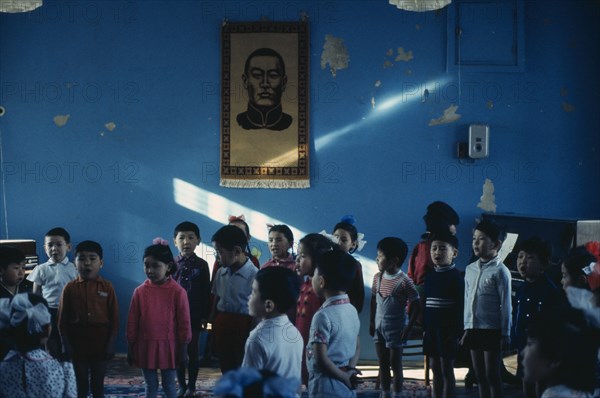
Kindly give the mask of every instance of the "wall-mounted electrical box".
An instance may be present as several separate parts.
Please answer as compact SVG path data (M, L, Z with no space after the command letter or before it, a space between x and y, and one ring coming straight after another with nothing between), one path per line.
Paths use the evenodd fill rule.
M489 156L489 126L485 125L478 125L474 124L469 126L469 135L468 152L468 156L473 159L478 159L485 158Z

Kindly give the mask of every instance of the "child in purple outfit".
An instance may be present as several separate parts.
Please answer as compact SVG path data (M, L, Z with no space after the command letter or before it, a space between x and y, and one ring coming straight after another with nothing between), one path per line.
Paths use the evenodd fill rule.
M194 251L202 239L197 225L186 220L176 226L174 232L174 242L180 253L175 259L176 271L173 277L186 291L188 299L192 332L192 339L188 346L189 363L187 365L188 379L186 383L186 366L178 367L177 372L179 386L178 397L190 397L194 395L199 368L199 340L200 332L205 330L210 309L210 274L207 262L196 255Z

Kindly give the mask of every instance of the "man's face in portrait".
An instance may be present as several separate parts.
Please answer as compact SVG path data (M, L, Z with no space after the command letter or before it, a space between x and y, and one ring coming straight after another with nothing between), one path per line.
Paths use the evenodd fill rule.
M250 103L258 107L272 107L278 105L281 101L282 94L285 89L287 81L287 76L283 73L283 69L277 57L266 55L267 56L259 55L251 58L248 66L248 70L242 76L244 86L248 93Z

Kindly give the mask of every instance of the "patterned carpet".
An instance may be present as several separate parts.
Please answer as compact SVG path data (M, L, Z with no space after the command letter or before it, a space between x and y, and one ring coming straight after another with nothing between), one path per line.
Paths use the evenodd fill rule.
M144 397L144 384L140 369L130 367L127 363L124 356L118 356L110 363L105 381L105 398L140 398ZM221 376L220 370L215 367L201 367L198 379L196 397L213 397L212 390L216 382ZM404 384L404 397L409 398L424 398L430 396L430 388L424 386L424 382L417 380L406 380ZM375 378L372 371L365 373L364 382L360 384L357 393L358 397L363 398L379 398L379 391L375 390ZM302 398L307 397L307 393L303 393ZM159 390L159 394L163 391Z

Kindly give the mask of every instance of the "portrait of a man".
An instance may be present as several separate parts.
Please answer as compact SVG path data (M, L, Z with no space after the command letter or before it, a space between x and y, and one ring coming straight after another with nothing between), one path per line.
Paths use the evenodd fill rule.
M227 22L222 27L222 49L221 157L220 186L234 188L310 188L309 153L309 49L308 21L282 22L260 21L256 22Z
M242 77L243 86L248 95L247 111L238 114L236 118L238 125L245 130L265 129L279 131L289 128L292 122L292 117L283 111L281 103L281 98L286 88L287 78L284 61L281 55L271 48L259 48L251 53L246 60Z

